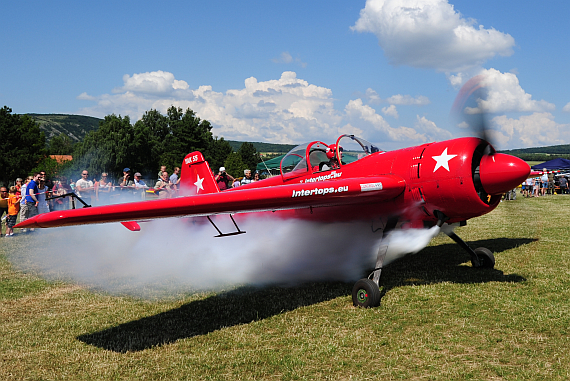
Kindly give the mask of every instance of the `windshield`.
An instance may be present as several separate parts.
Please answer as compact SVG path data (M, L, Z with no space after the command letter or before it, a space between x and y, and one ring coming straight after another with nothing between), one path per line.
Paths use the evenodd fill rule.
M371 143L361 138L356 137L353 135L343 135L338 138L337 142L337 146L340 147L338 151L341 157L341 164L343 165L351 163L356 161L364 157L377 152L383 152L378 147Z
M310 172L312 173L334 169L338 168L342 165L349 164L371 154L382 151L370 142L352 135L342 135L337 139L336 144L328 145L322 142L318 141L302 144L294 148L285 155L281 162L281 173L284 179L300 176Z
M308 168L305 156L307 148L311 143L305 143L294 148L288 152L281 162L281 174L285 177L295 177L304 173L308 172Z

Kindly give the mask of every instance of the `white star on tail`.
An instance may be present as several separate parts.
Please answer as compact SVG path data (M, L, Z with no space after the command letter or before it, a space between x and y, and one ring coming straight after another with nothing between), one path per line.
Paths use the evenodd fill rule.
M197 194L199 190L204 190L202 183L204 180L204 178L200 178L198 174L197 176L197 180L194 184L197 188Z
M436 164L433 172L434 172L441 167L445 168L449 173L449 167L449 161L453 158L457 156L458 155L448 155L447 152L447 148L445 148L441 155L432 157L436 162Z

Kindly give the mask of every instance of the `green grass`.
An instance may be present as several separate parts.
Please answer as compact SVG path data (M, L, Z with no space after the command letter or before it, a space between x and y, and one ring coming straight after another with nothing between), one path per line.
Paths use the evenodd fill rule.
M351 283L315 283L292 288L271 287L262 289L245 287L219 294L194 294L167 301L152 301L106 295L61 282L49 282L14 270L6 258L7 251L19 247L34 248L22 237L0 242L0 379L83 380L103 379L290 380L311 379L380 380L566 380L570 378L570 276L568 246L568 215L570 195L503 202L493 213L470 221L456 232L473 247L486 246L495 252L496 269L473 269L466 254L446 236L437 236L425 250L387 266L381 279L383 297L379 308L357 309L351 306Z

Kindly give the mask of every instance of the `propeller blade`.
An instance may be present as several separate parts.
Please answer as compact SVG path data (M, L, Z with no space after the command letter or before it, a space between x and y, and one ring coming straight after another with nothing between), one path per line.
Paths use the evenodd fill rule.
M472 130L474 135L486 141L492 145L492 138L489 133L489 127L487 111L485 109L483 103L487 98L488 94L488 89L486 88L485 75L478 75L467 81L460 90L456 98L452 107L452 113L456 118L459 124L467 125Z

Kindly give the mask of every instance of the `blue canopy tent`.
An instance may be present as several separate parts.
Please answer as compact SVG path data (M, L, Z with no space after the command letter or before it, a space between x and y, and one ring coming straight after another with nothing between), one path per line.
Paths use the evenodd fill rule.
M545 162L543 163L532 166L531 169L541 171L544 169L551 171L552 170L559 170L570 169L570 160L567 159L557 158Z

